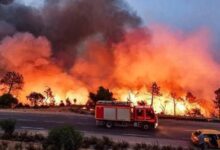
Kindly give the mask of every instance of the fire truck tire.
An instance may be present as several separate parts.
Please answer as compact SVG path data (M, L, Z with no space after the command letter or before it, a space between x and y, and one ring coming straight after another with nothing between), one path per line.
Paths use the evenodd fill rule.
M107 121L105 125L107 129L108 128L112 128L113 127L113 123L111 121Z
M150 125L149 124L145 124L141 127L145 130L149 130L150 129Z

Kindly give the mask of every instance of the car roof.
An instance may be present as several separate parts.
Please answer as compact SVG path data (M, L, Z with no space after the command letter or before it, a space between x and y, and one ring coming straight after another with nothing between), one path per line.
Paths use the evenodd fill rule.
M196 131L201 131L203 135L204 134L220 134L220 131L211 129L199 129Z

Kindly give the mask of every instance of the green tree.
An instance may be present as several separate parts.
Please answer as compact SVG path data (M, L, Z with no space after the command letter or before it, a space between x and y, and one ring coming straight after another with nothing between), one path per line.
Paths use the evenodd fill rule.
M23 76L20 74L16 72L7 72L0 81L0 84L4 85L8 87L8 92L6 93L10 94L12 90L16 90L20 89L18 90L22 89L24 82Z
M151 99L151 106L153 106L154 100L154 96L159 96L160 94L160 87L156 84L158 83L154 82L153 83L151 87L151 96L152 94Z
M16 120L9 119L5 119L5 120L0 121L0 126L2 129L3 131L4 129L4 135L2 135L6 138L10 138L12 135L15 129L16 121Z
M53 129L49 131L48 137L45 143L43 144L45 149L62 150L76 150L80 148L82 144L83 136L80 132L76 131L72 126L65 126L61 127L58 127Z
M18 102L17 98L13 97L13 95L9 94L2 94L4 95L0 96L0 105L1 107L10 108L14 105L17 105L18 103Z
M101 86L100 86L96 93L94 93L90 92L89 94L89 98L95 103L100 100L112 101L116 99L114 97L113 99L113 94L110 90L105 88Z
M220 119L220 88L215 91L216 96L214 102L216 109L218 109L218 114Z
M41 104L42 104L42 103L45 98L41 93L35 92L30 93L27 97L27 98L31 103L33 106L37 106Z

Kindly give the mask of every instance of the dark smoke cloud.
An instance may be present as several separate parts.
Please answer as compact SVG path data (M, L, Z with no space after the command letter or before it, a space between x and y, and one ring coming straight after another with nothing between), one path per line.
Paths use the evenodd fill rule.
M9 5L6 7L4 6L0 7L0 19L6 22L12 26L18 31L16 32L29 32L37 36L43 34L42 29L43 31L43 22L42 17L39 10L34 9L30 7L25 6L18 4L11 4L13 5Z
M0 0L0 4L6 5L10 4L15 0Z
M13 27L15 26L11 26L13 25L6 23L8 22L2 21L0 21L0 39L1 39L6 36L9 35L11 35L17 30Z
M121 0L46 0L43 8L39 9L34 8L15 3L5 6L0 6L0 20L7 24L4 34L0 35L0 38L8 34L12 34L14 28L18 32L30 32L36 36L43 35L47 37L52 44L54 51L55 49L54 55L66 60L71 60L70 62L64 61L65 65L70 65L76 55L76 49L77 45L89 37L97 34L101 34L103 39L107 45L111 45L120 41L123 40L126 29L138 26L142 20L138 17L135 13L131 12L126 4ZM9 4L9 1L12 2L11 0L1 0L0 2L5 4ZM0 22L0 27L3 28L3 27Z

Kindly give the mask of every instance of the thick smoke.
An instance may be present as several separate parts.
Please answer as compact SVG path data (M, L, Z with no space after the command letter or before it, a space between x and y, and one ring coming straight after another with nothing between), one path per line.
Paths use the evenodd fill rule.
M51 43L53 48L57 52L53 53L60 62L61 58L64 65L72 65L72 64L77 53L78 48L77 48L80 43L89 37L95 35L101 35L100 37L106 44L111 45L114 43L117 43L123 40L125 31L126 31L127 27L136 27L140 22L140 18L134 13L130 12L128 6L121 0L75 0L47 0L44 5L42 9L37 9L30 7L25 6L14 2L15 3L5 6L0 6L0 20L7 24L6 28L0 24L0 27L6 32L2 33L0 31L0 38L3 38L6 34L10 35L13 34L11 30L15 28L17 32L27 32L31 33L36 36L46 36ZM6 4L6 0L1 2Z
M7 5L12 3L14 1L12 0L0 0L0 4Z
M133 101L142 100L150 100L149 88L154 80L161 87L161 91L164 95L155 99L155 107L160 113L161 105L169 101L169 113L172 113L173 102L169 92L174 92L180 97L184 99L186 92L190 91L197 97L196 102L193 106L202 106L211 112L213 108L212 100L214 96L213 91L219 88L220 65L214 60L210 51L210 47L211 40L207 31L202 29L192 33L185 34L174 31L164 26L152 25L150 32L148 27L139 28L140 20L134 13L130 12L128 6L121 0L45 0L45 5L39 9L29 7L10 1L0 1L0 75L6 71L11 70L19 72L24 75L25 83L24 88L19 94L21 101L26 103L26 95L33 91L43 92L46 87L51 87L58 103L66 98L77 99L77 103L86 103L89 91L94 91L101 85L110 89L114 92L115 97L121 100L127 100L132 94L128 96L128 93L133 93ZM186 112L185 101L180 101L177 106L182 112Z

